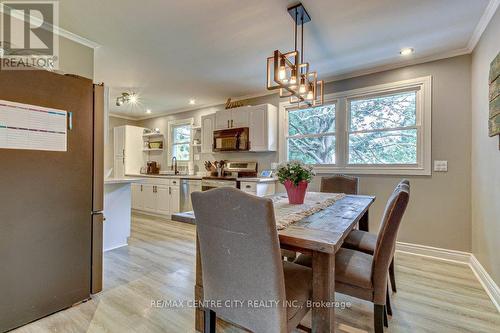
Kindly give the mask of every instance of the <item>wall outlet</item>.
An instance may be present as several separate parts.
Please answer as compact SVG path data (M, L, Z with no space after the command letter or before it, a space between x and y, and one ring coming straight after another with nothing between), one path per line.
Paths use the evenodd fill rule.
M434 163L434 171L437 172L447 172L448 170L448 161L443 161L435 160Z

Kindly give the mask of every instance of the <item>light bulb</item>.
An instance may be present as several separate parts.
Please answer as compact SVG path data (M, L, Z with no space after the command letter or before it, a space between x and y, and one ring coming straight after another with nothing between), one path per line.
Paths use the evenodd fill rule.
M132 104L136 104L138 101L138 96L135 94L134 94L130 95L129 103L130 102Z
M281 66L280 68L278 78L279 76L279 80L284 80L286 77L286 70L285 66Z
M313 100L313 92L311 91L310 90L307 94L306 99L309 100Z
M299 87L299 93L302 94L306 93L306 88L305 84L301 83Z

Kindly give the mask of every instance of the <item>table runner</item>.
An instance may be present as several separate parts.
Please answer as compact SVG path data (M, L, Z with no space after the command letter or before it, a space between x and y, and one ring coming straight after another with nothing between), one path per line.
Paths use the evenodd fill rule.
M280 193L269 197L273 200L275 212L276 224L278 230L282 230L306 217L314 214L332 205L337 201L343 198L346 194L332 193L307 192L305 197L304 204L294 205L289 204L287 193Z

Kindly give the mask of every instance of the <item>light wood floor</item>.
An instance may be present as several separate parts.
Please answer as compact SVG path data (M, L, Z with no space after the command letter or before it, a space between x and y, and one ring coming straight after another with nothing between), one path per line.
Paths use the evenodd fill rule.
M188 300L193 298L195 237L194 226L165 220L134 216L130 246L104 253L104 291L87 302L20 328L16 332L194 332L194 311L190 309L155 308L151 306L151 300ZM396 274L399 291L392 296L394 316L390 319L388 332L489 332L500 332L500 316L468 266L439 261L398 252L396 260ZM338 294L336 299L353 302L351 309L337 310L337 332L372 332L372 305ZM309 327L310 317L303 322Z

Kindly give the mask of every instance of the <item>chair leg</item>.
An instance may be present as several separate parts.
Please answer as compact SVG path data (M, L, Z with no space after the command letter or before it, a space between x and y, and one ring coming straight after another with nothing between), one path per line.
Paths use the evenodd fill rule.
M395 276L394 262L394 258L393 258L389 267L389 274L392 290L392 291L396 293L397 292Z
M386 296L386 302L387 312L389 316L391 316L393 315L392 310L391 302L389 293L389 289L387 287Z
M384 305L374 304L374 325L375 333L383 333L384 329L384 314L385 310L384 309Z
M384 306L384 326L388 328L388 319L387 312L387 308L388 307Z
M209 309L204 309L204 333L216 333L216 313L213 311Z

